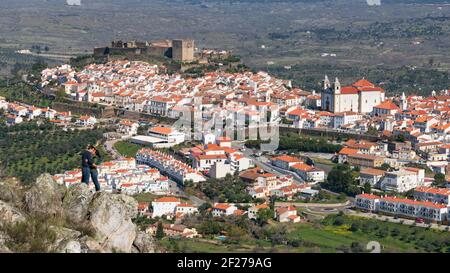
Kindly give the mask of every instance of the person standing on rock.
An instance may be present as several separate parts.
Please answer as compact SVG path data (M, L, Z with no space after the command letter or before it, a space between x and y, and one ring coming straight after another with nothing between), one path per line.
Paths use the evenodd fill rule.
M98 175L97 166L94 161L94 158L100 158L100 155L97 149L92 145L88 145L87 150L86 150L81 153L82 161L82 183L89 184L89 178L91 177L93 182L95 186L95 191L100 191L100 185L98 181Z

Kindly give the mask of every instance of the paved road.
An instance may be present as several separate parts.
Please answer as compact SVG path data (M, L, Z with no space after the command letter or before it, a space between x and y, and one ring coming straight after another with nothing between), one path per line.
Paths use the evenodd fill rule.
M348 201L347 202L341 203L328 204L322 203L311 203L291 202L276 202L275 205L276 207L285 206L292 206L308 208L346 208L350 206L352 202Z
M123 158L114 147L114 144L119 141L121 140L119 139L115 139L113 140L109 140L105 141L104 147L108 153L112 156L113 159L119 159Z
M305 181L297 174L291 171L290 171L280 168L274 166L269 163L269 159L264 156L257 157L252 149L245 149L245 150L241 152L247 157L252 159L256 166L259 167L264 170L264 171L273 173L278 176L290 175L293 176L294 180L295 180L300 183L305 183ZM239 149L243 148L244 144L243 143L239 143L237 144L233 144L233 148L238 149Z
M246 149L244 151L240 150L244 155L245 156L252 159L256 166L262 169L267 172L271 172L279 176L283 176L285 174L275 169L270 165L264 162L259 158L255 157L255 152L251 149L245 148L245 144L245 142L233 142L232 147L233 148L239 150L243 148L244 148Z
M177 182L173 181L174 180L169 180L169 190L171 194L184 196L188 198L193 205L198 206L203 205L201 204L206 203L206 201L199 198L198 197L186 194L180 187Z

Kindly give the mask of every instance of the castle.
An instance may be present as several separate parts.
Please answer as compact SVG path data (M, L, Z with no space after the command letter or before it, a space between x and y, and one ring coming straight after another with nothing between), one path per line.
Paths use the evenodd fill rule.
M179 39L175 40L163 40L146 42L134 41L122 42L124 41L112 41L110 47L104 47L94 48L94 56L97 57L107 56L117 54L146 55L156 57L166 57L171 58L176 61L185 62L190 62L194 61L194 40L184 39Z
M385 90L376 86L372 83L363 78L363 79L357 81L351 85L342 87L337 77L332 85L326 75L323 84L323 89L321 93L321 104L323 110L335 113L350 112L368 113L372 111L374 106L378 105L385 100Z

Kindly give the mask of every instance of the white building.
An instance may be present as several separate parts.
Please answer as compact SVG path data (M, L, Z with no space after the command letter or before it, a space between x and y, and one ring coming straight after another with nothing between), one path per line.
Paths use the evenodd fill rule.
M386 172L385 176L383 178L380 183L381 190L400 192L405 192L412 189L417 187L423 185L424 181L424 170L420 169L416 169L417 171L410 169L405 168L397 171Z
M220 217L232 215L237 209L237 207L233 204L220 203L216 203L213 208L212 211L212 215L215 217Z
M145 164L156 168L162 172L165 173L175 181L183 183L189 179L195 183L199 182L206 181L205 177L198 171L186 164L173 158L173 157L162 152L150 149L141 149L136 155L136 159L139 164Z
M7 125L12 125L19 124L23 122L23 120L22 116L20 116L11 114L6 116L6 121Z
M126 159L117 160L103 163L97 166L98 174L98 178L102 189L108 192L112 192L114 190L119 190L124 193L130 195L143 192L150 192L159 195L167 194L169 191L169 181L167 177L162 176L158 170L145 165L137 165L135 158L124 158ZM55 179L59 184L63 184L67 187L81 182L81 178L82 174L80 169L75 169L77 170L68 171L62 174L55 175ZM88 185L93 190L93 185L92 183Z
M332 117L333 123L333 128L337 129L343 126L351 124L355 124L356 122L357 121L362 119L362 115L359 114L355 112L349 112L344 112L334 113L336 114Z
M8 108L8 103L4 97L0 97L0 109L7 110Z
M382 170L371 168L365 168L360 171L360 185L364 185L364 184L368 183L373 187L379 187L379 185L386 172Z
M270 209L270 207L266 204L259 204L261 205L256 205L248 209L248 218L256 220L258 217L258 211L264 209Z
M271 163L275 166L284 169L289 170L292 166L301 162L302 161L297 158L285 155L283 155L281 156L275 157L271 159Z
M396 215L411 218L421 218L437 222L447 221L448 217L448 208L446 205L425 201L417 201L405 198L389 197L384 197L368 194L356 195L356 207L362 209L386 213L392 215Z
M172 197L164 197L154 200L152 203L153 212L152 215L153 218L158 217L160 217L164 215L169 216L174 215L177 206L181 204L181 202L178 198Z
M216 138L214 134L210 133L204 133L202 137L202 141L203 145L214 144L216 142Z
M276 209L275 212L275 218L280 222L288 222L295 223L300 222L301 218L297 214L297 209L293 206L289 206L287 207L281 207Z
M82 117L78 118L75 124L81 126L92 126L96 124L97 123L97 119L95 117L89 116L80 116Z
M342 87L337 77L333 85L331 83L326 75L323 84L323 90L321 94L321 105L323 110L335 113L348 112L369 113L373 111L373 107L384 101L385 97L385 93L383 89L364 79L358 81L349 86Z
M185 134L172 129L167 127L154 127L149 129L147 136L136 136L131 138L130 141L133 143L144 145L148 145L157 148L168 148L184 142L185 138Z
M296 173L304 180L308 182L314 183L323 182L325 178L325 173L322 169L308 165L304 163L298 163L294 165L289 168Z
M138 132L139 124L136 122L135 122L128 120L121 120L119 123L118 132L123 134L126 135L136 135Z
M450 189L446 188L426 187L422 186L414 189L414 197L418 200L427 201L442 204L449 206L450 206Z
M198 213L198 208L190 204L186 203L182 203L176 206L176 216L179 217L190 215L197 213Z
M366 210L371 211L377 211L380 199L380 197L375 195L367 194L359 194L361 195L357 195L356 198L355 204L357 208Z

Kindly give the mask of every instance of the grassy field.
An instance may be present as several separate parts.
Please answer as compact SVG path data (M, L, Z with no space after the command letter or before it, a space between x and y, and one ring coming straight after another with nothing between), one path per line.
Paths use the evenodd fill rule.
M142 148L142 146L124 141L119 141L114 144L114 148L123 156L128 157L135 157L136 153Z
M159 196L149 193L141 193L133 196L136 200L136 201L141 202L151 202L156 199L160 197Z
M364 233L359 231L355 232L349 231L350 226L346 225L337 227L331 226L319 227L310 225L306 224L307 225L297 225L293 231L288 235L293 239L300 239L305 242L315 245L320 248L322 252L336 252L337 248L344 246L348 246L355 242L365 245L371 241L378 241L382 246L383 251L390 252L415 252L417 251L412 243L406 243L393 238L380 239L375 236Z
M170 240L166 238L159 242L170 251L193 253L191 252L212 253L245 252L277 252L286 253L290 252L303 253L319 252L324 253L347 252L370 252L366 247L368 243L374 241L379 243L381 247L381 252L404 253L427 252L449 252L448 243L450 239L450 233L422 228L355 217L339 216L331 216L320 222L291 224L272 223L273 227L278 229L285 225L288 229L286 241L296 241L300 244L294 248L291 244L283 244L273 245L269 240L246 239L240 240L238 244L230 244L222 242L215 238L179 239ZM336 224L335 222L338 217L343 217L343 223Z

